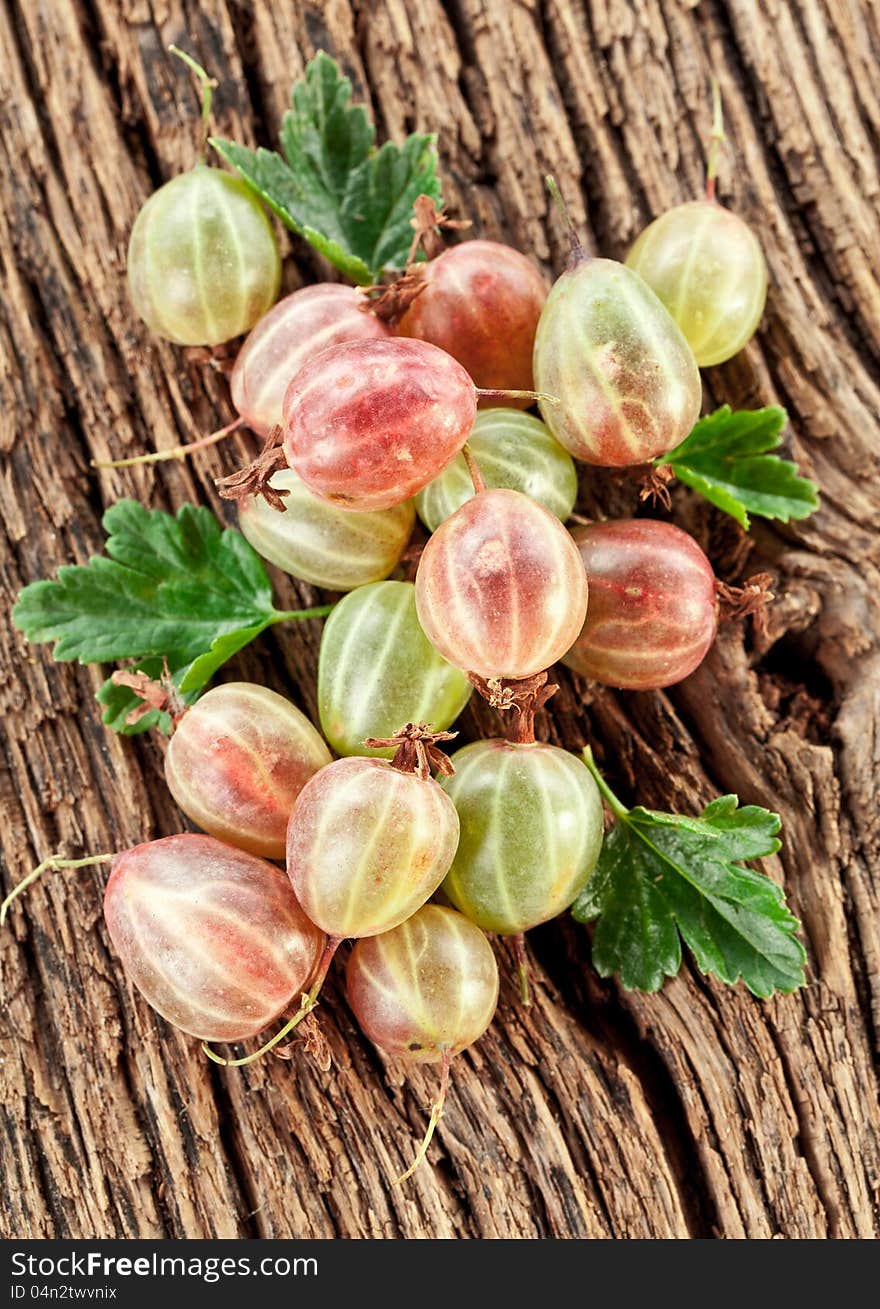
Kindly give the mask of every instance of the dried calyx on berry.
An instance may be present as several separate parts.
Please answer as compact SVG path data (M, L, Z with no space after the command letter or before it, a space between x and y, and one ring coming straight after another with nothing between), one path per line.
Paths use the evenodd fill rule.
M389 737L368 737L363 744L370 749L394 748L395 752L391 761L393 767L402 772L415 773L423 779L430 777L432 769L443 775L452 775L454 770L447 755L436 747L437 742L454 740L459 733L446 731L435 732L428 725L408 723Z
M559 689L558 685L549 681L549 674L546 670L523 679L486 678L472 672L468 675L471 682L485 700L494 708L504 711L513 711L514 715L505 739L515 743L530 743L535 741L534 724L536 715Z

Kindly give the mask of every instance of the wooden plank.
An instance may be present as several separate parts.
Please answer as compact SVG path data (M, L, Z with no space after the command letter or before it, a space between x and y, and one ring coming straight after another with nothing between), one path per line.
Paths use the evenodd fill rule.
M152 1013L126 983L101 925L99 873L55 878L36 888L2 937L3 1020L0 1101L5 1137L7 1235L614 1237L864 1237L876 1234L880 1139L875 1062L879 1013L878 900L880 401L880 99L871 70L880 50L877 7L868 0L678 4L675 0L525 0L254 3L113 0L11 1L0 14L0 340L2 583L5 611L23 584L100 549L102 509L126 493L167 509L198 500L233 521L211 479L236 467L253 444L245 434L187 464L94 475L87 461L171 446L226 422L231 412L223 378L142 329L125 299L125 245L135 213L152 188L195 160L198 107L187 77L164 53L170 40L186 44L222 82L215 109L221 133L271 144L293 79L319 46L338 57L386 135L437 129L448 203L481 234L511 241L553 271L564 267L566 238L542 188L552 169L591 248L618 257L650 216L700 191L709 129L708 74L718 71L735 156L724 162L719 193L759 230L771 272L769 306L758 338L734 361L705 375L708 403L784 403L792 416L791 453L824 490L821 513L789 528L755 525L750 570L769 566L779 579L767 636L730 624L700 672L672 692L636 696L589 688L567 674L543 726L549 739L575 749L589 739L624 797L689 810L725 789L782 812L787 845L770 867L802 917L811 960L807 990L767 1004L707 981L688 968L658 996L631 995L592 974L585 930L562 921L533 933L537 1004L525 1014L508 979L491 1033L457 1063L453 1092L427 1167L402 1191L386 1184L408 1159L434 1090L430 1073L403 1076L359 1037L336 978L320 1011L335 1063L327 1075L299 1060L221 1071ZM7 883L52 851L112 850L183 826L162 783L160 740L122 740L102 728L93 700L98 670L52 664L45 650L27 647L4 618L1 646L3 850ZM230 674L271 684L314 715L318 624L271 632L230 666ZM741 554L736 530L681 491L674 507L726 576ZM608 515L633 511L635 482L585 474L580 507ZM288 241L287 286L327 274L309 250ZM466 738L498 731L492 711L469 709L461 724ZM317 593L274 573L279 595L290 608Z

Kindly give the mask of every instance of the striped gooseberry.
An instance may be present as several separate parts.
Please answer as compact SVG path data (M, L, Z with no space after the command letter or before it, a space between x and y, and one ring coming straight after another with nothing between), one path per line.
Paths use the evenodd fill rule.
M457 807L460 823L460 838L453 864L441 888L452 904L485 931L515 936L565 911L585 885L597 861L603 838L603 809L597 785L578 757L551 744L484 740L466 746L451 757L455 773L442 779L442 786Z
M444 521L425 546L415 579L418 619L427 636L447 661L467 672L488 679L523 679L549 666L568 650L582 627L587 608L587 578L570 534L548 510L520 492L504 489L482 489Z
M387 509L408 499L436 476L463 446L475 419L477 394L469 375L455 359L435 346L418 340L394 339L350 342L324 350L303 367L287 388L283 404L283 450L288 463L317 496L342 507L357 510Z
M390 328L366 309L367 303L362 293L352 287L331 283L321 283L302 288L281 299L254 327L238 353L230 379L232 403L248 427L264 437L282 421L282 405L286 389L303 366L323 349L349 341L386 338L391 335Z
M393 749L370 751L363 745L365 738L389 737L402 722L424 722L438 732L448 728L467 703L473 688L462 672L442 658L421 629L416 610L415 586L408 582L386 581L360 588L342 599L335 607L323 627L318 666L318 706L322 730L335 751L341 755L392 754Z
M268 862L205 835L180 834L141 844L114 857L105 893L104 914L112 941L128 976L153 1008L174 1025L203 1040L238 1041L258 1034L300 996L318 966L325 936L303 913L284 873Z
M150 197L139 212L130 237L127 260L129 293L135 310L151 330L167 340L186 346L216 346L248 331L275 301L280 284L281 266L277 242L269 220L260 203L242 181L218 169L199 164L190 171L172 179Z
M348 591L385 578L397 565L410 537L415 518L414 505L411 499L388 509L355 513L339 508L316 496L292 469L278 469L271 477L270 486L283 495L283 512L279 512L262 497L251 497L239 503L239 526L244 536L260 555L288 573L312 585L338 591Z
M496 1011L499 987L498 970L492 949L482 931L455 910L429 903L396 928L356 943L347 963L346 980L349 1003L365 1035L389 1055L412 1063L441 1063L441 1085L424 1138L412 1166L397 1181L408 1178L425 1156L445 1101L451 1059L482 1036Z
M582 558L590 589L590 605L582 631L562 661L576 672L610 686L635 690L660 689L682 680L701 663L714 639L717 625L716 586L712 566L692 537L672 524L645 518L594 523L577 528L573 535Z
M271 858L285 857L287 824L296 799L305 783L332 759L326 744L307 718L289 700L267 688L251 683L233 682L210 689L177 722L165 756L165 775L170 792L184 813L207 832L239 848Z
M380 758L349 758L337 760L316 774L300 792L290 817L287 842L287 870L296 895L307 915L333 940L376 935L399 925L431 897L447 873L458 842L459 824L455 806L424 765L416 764L400 743L393 761Z
M455 357L467 371L478 388L532 390L532 356L537 323L548 292L544 279L534 264L517 250L499 242L472 239L450 248L433 260L417 267L423 287L399 321L398 334L430 342ZM513 406L528 406L529 398L510 399Z
M542 504L563 522L574 508L578 487L576 470L570 455L553 437L544 423L531 415L508 408L493 408L479 412L467 440L467 445L488 487L502 487L522 492ZM434 531L458 508L475 493L465 457L459 453L415 498L416 512L430 531Z
M159 188L140 209L131 233L127 256L129 296L137 313L152 331L169 341L188 346L217 346L249 330L276 300L281 280L281 260L274 231L264 208L244 182L229 174L206 166L204 161ZM173 45L168 48L196 75L202 91L203 154L207 145L214 81L189 54Z
M691 430L701 410L701 381L695 358L680 328L650 287L631 269L613 260L588 257L574 237L571 263L550 291L537 330L534 355L534 373L537 390L554 398L539 400L542 416L555 437L574 457L594 465L621 466L641 463L674 448Z
M672 208L649 225L638 238L626 258L626 264L651 287L680 327L700 366L708 366L727 361L751 339L763 314L767 289L767 267L761 248L751 228L737 215L711 199L688 202Z

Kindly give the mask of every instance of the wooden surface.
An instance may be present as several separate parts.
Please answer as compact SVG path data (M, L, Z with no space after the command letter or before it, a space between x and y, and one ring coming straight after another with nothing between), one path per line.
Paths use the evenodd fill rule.
M772 568L779 597L762 640L741 622L726 626L702 670L666 695L590 691L566 675L543 731L573 748L590 739L624 797L689 811L724 790L783 814L786 848L768 865L803 920L810 961L808 989L766 1004L684 970L659 996L628 994L590 971L587 931L566 921L532 933L537 1003L525 1014L508 979L491 1033L457 1062L453 1092L427 1167L402 1191L385 1183L409 1159L435 1087L430 1072L403 1077L359 1037L335 979L320 1013L335 1062L326 1076L304 1059L222 1071L152 1013L127 984L101 925L101 872L56 877L34 890L2 935L3 1012L0 1081L7 1236L869 1237L876 1234L880 1138L875 1071L878 1015L878 782L880 778L880 472L879 10L875 0L521 0L327 1L11 0L0 10L0 332L4 620L0 672L4 728L1 839L10 883L48 853L110 850L182 827L162 781L160 741L122 739L103 729L93 698L101 670L57 665L10 630L5 614L22 584L101 549L100 512L123 494L169 509L196 500L229 517L211 478L236 467L252 442L242 436L186 465L95 475L87 461L171 446L217 426L231 414L224 379L147 335L126 303L123 253L135 213L154 187L193 161L198 108L187 73L163 52L171 40L190 48L221 81L215 117L221 134L272 145L292 79L319 46L338 57L385 135L438 129L447 202L482 235L504 238L559 272L566 243L541 181L553 169L592 248L618 257L648 219L701 190L709 128L708 75L717 69L736 157L724 165L719 193L758 229L771 268L768 308L759 336L737 360L705 373L706 405L783 402L791 413L791 453L823 489L822 512L791 529L756 525L747 560L732 523L678 491L674 515L703 541L722 577ZM319 624L271 632L227 670L283 690L314 715ZM620 514L636 504L632 481L586 475L581 506ZM315 259L297 243L284 266L289 288L323 275ZM467 712L465 736L498 730L492 714ZM315 593L276 575L286 607Z

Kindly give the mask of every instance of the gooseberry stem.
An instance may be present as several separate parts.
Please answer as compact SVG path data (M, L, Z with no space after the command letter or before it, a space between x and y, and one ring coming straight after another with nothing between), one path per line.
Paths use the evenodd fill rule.
M465 444L462 451L474 489L475 494L479 494L487 489L486 483L484 479L474 456L467 444Z
M595 763L591 747L587 746L582 752L582 760L595 780L602 796L617 819L625 819L629 814L629 809L620 802L607 783Z
M293 611L280 611L269 620L271 625L286 621L301 621L328 616L336 606L335 602L329 604Z
M706 199L713 202L716 197L716 181L721 148L726 140L723 121L722 103L719 83L717 77L713 76L711 82L713 105L713 119L707 168L706 183Z
M176 56L195 74L201 85L202 91L202 133L201 156L202 162L206 159L213 91L218 85L216 79L210 77L203 67L190 55L172 43L167 49Z
M177 446L168 450L156 451L143 455L112 461L91 461L91 467L98 469L114 469L153 464L172 459L183 460L196 451L215 445L243 425L244 419L239 417L221 429L193 442Z
M518 933L511 938L516 960L516 974L520 989L520 997L522 1005L527 1008L531 1006L528 957L527 957L524 933Z
M545 177L545 184L564 221L570 244L571 260L576 263L588 258L578 235L568 207L553 176L549 174Z
M57 856L52 856L43 861L18 883L0 904L0 927L4 924L10 907L17 898L45 872L80 868L95 865L112 860L115 856L112 852L73 860L62 859Z
M477 395L483 398L516 399L527 399L554 404L560 404L559 398L546 393L528 390L489 388L475 388Z
M215 1053L206 1042L202 1044L202 1050L214 1063L227 1067L236 1067L249 1064L262 1057L283 1041L316 1006L319 994L325 980L336 951L344 938L329 936L321 957L312 987L308 994L303 997L299 1010L278 1033L254 1053L237 1059L225 1059Z
M425 1158L437 1125L442 1115L449 1084L451 1057L449 1050L444 1048L442 1055L440 1087L437 1098L432 1106L430 1117L425 1134L414 1159L409 1168L393 1182L392 1186L398 1186L410 1178Z

